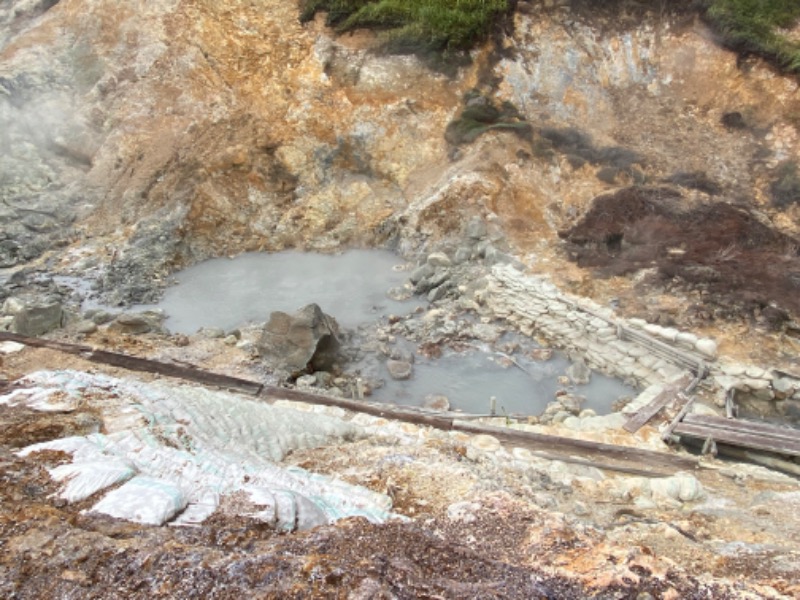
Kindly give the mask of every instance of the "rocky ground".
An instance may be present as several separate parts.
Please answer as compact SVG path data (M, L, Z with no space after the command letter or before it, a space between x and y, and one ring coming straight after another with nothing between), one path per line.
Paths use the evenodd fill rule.
M800 499L797 481L759 467L709 460L697 472L677 476L677 492L636 477L537 457L523 450L504 449L485 436L454 435L373 419L357 419L373 433L364 439L289 453L283 463L331 475L391 497L395 514L411 518L378 525L358 517L295 534L278 534L262 522L222 510L198 527L157 527L124 522L90 512L94 498L70 504L61 499L45 469L70 462L69 455L51 450L21 457L13 453L33 443L82 434L103 427L102 409L82 403L74 411L54 413L6 407L2 411L3 534L2 585L6 597L206 597L248 593L263 597L391 597L616 598L793 597L800 593L796 586L800 555L794 541L800 533L795 505ZM5 369L18 375L33 369L67 368L133 378L130 374L46 350L28 350L5 356ZM165 344L162 339L140 339L132 346L123 337L115 345L138 352ZM232 351L218 339L215 359ZM198 358L190 342L185 357ZM301 411L312 408L283 402ZM197 342L207 353L209 341Z
M289 380L340 396L367 396L385 374L362 362L411 370L414 352L428 356L471 342L489 343L512 359L516 350L497 341L508 331L550 351L572 335L513 311L518 298L501 295L492 268L509 264L522 275L546 277L543 292L555 305L568 294L622 320L639 319L653 334L689 340L712 370L698 394L709 412L730 388L762 415L792 419L800 352L797 81L754 59L719 48L688 2L655 12L647 3L519 2L512 27L482 48L454 76L433 71L412 56L381 56L369 51L374 36L367 32L336 38L319 19L301 26L295 4L278 1L206 3L164 0L123 7L108 0L13 1L0 3L0 327L276 384ZM518 448L504 447L492 437L449 433L337 411L325 417L344 419L364 435L289 452L280 463L331 476L391 499L395 518L380 524L355 516L302 532L281 533L243 512L235 493L207 521L196 527L147 526L91 512L96 497L68 503L47 470L70 464L70 454L51 450L18 455L29 444L113 430L108 406L125 406L113 391L55 411L34 410L23 403L0 406L0 589L6 598L132 597L573 598L800 598L800 491L797 479L749 464L705 458L697 470L648 479ZM356 246L390 247L414 265L408 286L388 292L398 298L416 294L430 304L420 312L344 333L345 351L361 371L302 373L259 357L261 327L171 336L157 314L127 314L126 304L156 300L175 269L214 256L290 248L332 251ZM178 384L98 364L73 355L5 344L0 355L0 394L6 394L28 374L69 369L148 386ZM534 427L537 431L672 452L658 438L664 415L632 437L617 427L559 401ZM642 387L667 376L655 359L635 380ZM308 413L311 407L274 399L273 403ZM592 325L602 339L609 322Z

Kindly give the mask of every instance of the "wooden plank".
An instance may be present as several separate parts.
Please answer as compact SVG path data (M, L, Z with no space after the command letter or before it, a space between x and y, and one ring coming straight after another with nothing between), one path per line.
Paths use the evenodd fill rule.
M673 363L689 369L700 378L704 378L707 373L707 368L705 364L705 359L699 355L687 350L679 349L653 337L646 333L627 326L618 325L618 337L622 340L627 339L646 347L651 352Z
M197 368L178 365L102 350L95 350L87 357L90 361L137 371L155 373L213 386L219 387L252 395L257 395L261 389L261 384L252 381L215 373Z
M693 378L691 374L686 373L678 380L668 386L652 400L633 415L622 427L630 433L635 433L657 414L657 413L676 397L680 390L686 387L691 383Z
M688 412L695 399L694 396L687 398L681 393L677 395L684 403L681 409L666 429L662 434L661 439L666 443L671 443L674 430L678 423L680 423Z
M388 404L376 403L311 393L289 388L269 386L264 386L258 396L302 402L313 404L338 407L355 412L360 412L383 418L397 420L434 427L438 429L448 430L452 428L453 417L448 414L434 413L411 408L406 408Z
M718 449L722 455L730 456L737 459L749 461L795 476L800 477L800 464L779 458L772 454L765 454L757 452L720 444Z
M472 423L458 420L453 420L453 429L467 433L492 435L497 438L500 442L525 447L532 447L550 451L565 452L594 455L637 463L641 466L658 466L682 469L694 469L698 464L693 458L631 447L608 444L586 440L549 435L531 432Z
M706 415L702 415L688 414L683 420L684 423L699 425L758 435L800 443L800 430L767 423L763 423L741 419L730 419Z
M89 346L60 342L57 341L31 337L10 332L4 332L0 331L0 341L11 341L23 344L27 346L51 349L70 354L77 355L86 354L94 350Z
M674 433L680 436L687 436L705 440L710 437L719 442L747 448L797 456L800 456L800 443L788 441L781 438L770 438L747 433L743 433L720 428L709 427L682 422L676 426Z

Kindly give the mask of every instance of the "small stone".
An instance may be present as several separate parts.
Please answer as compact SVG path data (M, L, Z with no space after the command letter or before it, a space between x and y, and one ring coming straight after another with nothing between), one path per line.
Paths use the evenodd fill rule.
M204 337L210 339L219 339L225 337L225 333L223 329L212 327L207 328L202 328L199 333Z
M82 334L88 335L96 332L98 328L97 329L97 324L90 320L81 320L76 324L75 328L77 333Z
M225 344L230 346L234 346L237 344L238 340L235 335L228 335L223 340Z
M772 380L772 388L777 399L785 399L791 397L796 390L794 383L787 378L775 377Z
M581 411L582 404L586 401L586 397L571 394L559 395L558 402L563 408L565 410L573 415L578 415Z
M110 322L114 320L115 316L114 314L104 310L100 309L93 311L87 311L85 317L92 320L95 324L99 325L103 325Z
M572 510L572 514L579 516L586 516L590 514L590 510L585 503L578 501L574 503Z
M11 341L7 341L3 342L0 342L0 355L7 355L14 354L20 352L25 349L26 346L23 344Z
M483 452L494 452L500 449L501 445L498 439L492 436L483 434L480 434L472 437L468 445Z
M557 413L553 416L552 423L563 423L564 421L572 416L569 412L563 410Z
M447 293L451 288L447 285L441 285L433 289L428 292L427 297L428 302L432 303L440 300L445 297Z
M458 264L462 264L469 261L472 255L472 250L470 247L466 247L462 246L457 249L454 255L453 263Z
M26 305L15 313L11 326L11 331L22 335L33 336L39 336L62 326L64 318L64 312L60 303L54 299L43 299Z
M758 390L764 390L770 387L771 382L764 379L760 379L748 378L743 380L743 385L749 389L753 391Z
M709 358L716 358L717 354L717 344L713 340L706 338L702 339L699 339L695 345L696 350L705 356Z
M722 365L721 369L724 374L735 377L745 374L746 368L745 366L738 363L731 363L729 364Z
M242 340L236 343L236 348L245 352L253 356L258 356L258 351L254 343L244 340Z
M736 377L725 375L714 375L714 380L716 384L725 390L736 389L740 382L740 379Z
M575 385L583 385L588 384L591 378L592 371L591 371L582 358L578 358L566 369L566 374Z
M697 336L693 334L686 332L679 332L676 338L676 342L686 347L693 349L698 340Z
M435 270L431 265L426 263L416 268L410 275L409 278L410 282L415 285L434 274Z
M439 394L430 394L425 397L423 404L425 408L438 411L450 411L450 402L447 396Z
M428 255L426 263L435 269L442 268L447 268L452 266L452 261L447 255L442 252L435 252Z
M120 333L137 335L151 332L159 328L158 324L153 320L142 314L123 313L117 316L109 326L109 330Z
M410 362L390 359L386 363L387 370L388 370L391 377L395 380L408 380L412 375L413 371L413 367Z
M551 359L553 355L553 350L549 348L538 348L531 350L528 354L532 359L540 361L547 361Z
M486 237L488 229L484 221L479 217L473 217L468 223L466 229L466 236L471 239L476 241Z
M14 296L7 298L4 302L1 310L3 314L8 315L15 315L20 312L25 308L25 302L21 299Z
M317 378L313 375L307 374L299 377L296 381L296 386L302 388L308 388L313 387L317 382Z
M447 517L452 521L456 521L464 523L473 523L477 518L476 513L482 508L480 504L474 502L465 501L452 504L447 508Z

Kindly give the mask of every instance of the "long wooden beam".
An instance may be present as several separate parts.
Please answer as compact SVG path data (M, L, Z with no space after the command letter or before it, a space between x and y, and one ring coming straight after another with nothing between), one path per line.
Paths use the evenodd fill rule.
M463 419L470 416L457 413L440 413L379 403L361 401L311 393L294 389L264 385L253 381L211 372L196 367L172 364L110 351L94 349L86 346L30 337L7 332L0 332L0 341L13 341L33 347L47 348L83 357L89 361L136 371L155 373L197 383L231 390L255 397L291 400L319 405L335 406L355 412L437 428L441 430L490 435L507 445L519 446L538 451L559 453L559 460L581 464L589 463L598 468L653 477L667 476L676 470L692 469L698 466L697 461L688 457L642 449L473 423ZM586 461L586 455L602 461ZM626 464L616 464L608 461L618 461ZM657 470L662 467L666 472Z

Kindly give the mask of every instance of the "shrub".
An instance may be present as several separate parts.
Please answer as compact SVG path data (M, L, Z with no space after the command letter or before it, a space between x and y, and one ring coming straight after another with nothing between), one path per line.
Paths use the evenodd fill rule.
M313 18L317 12L327 12L326 23L341 33L361 28L382 29L380 44L388 50L401 53L424 53L432 51L447 53L459 53L468 50L487 36L496 22L511 10L510 0L305 0L301 6L301 21L305 22Z
M775 60L784 68L800 74L800 43L793 41L781 31L795 25L800 18L800 2L796 0L705 0L708 19L722 35L725 43L737 50L759 54Z

